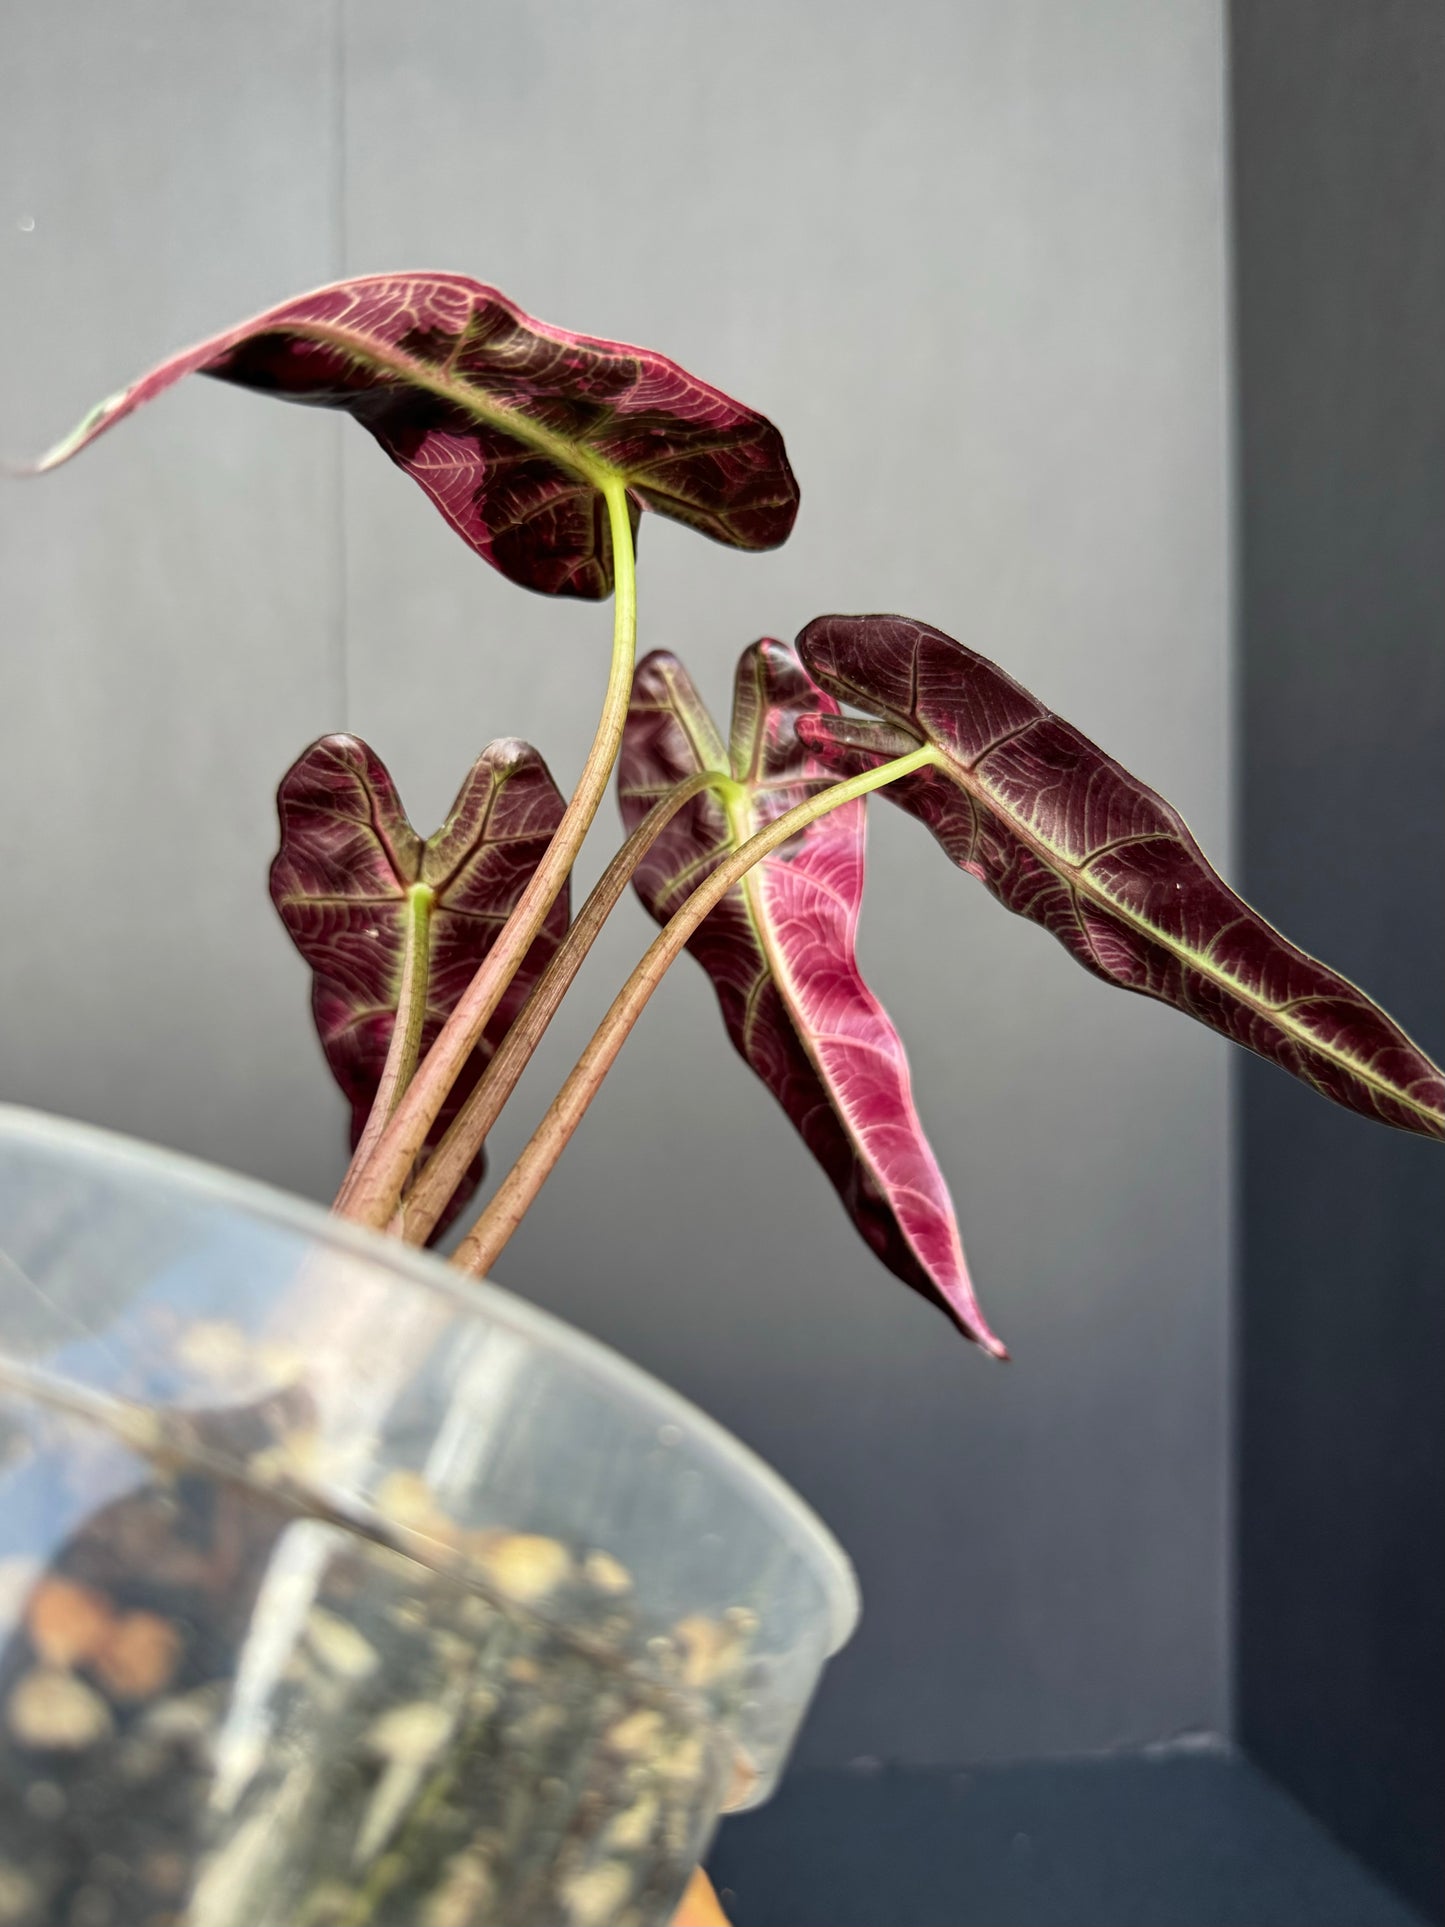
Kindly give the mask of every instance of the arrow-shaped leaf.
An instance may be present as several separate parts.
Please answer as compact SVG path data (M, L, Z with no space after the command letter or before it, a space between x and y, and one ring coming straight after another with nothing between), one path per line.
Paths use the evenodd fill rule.
M431 1044L506 920L556 830L565 805L539 753L525 743L505 738L486 747L465 780L444 826L424 842L408 821L388 771L369 746L354 737L337 734L314 743L289 770L277 793L282 842L270 874L270 892L289 934L314 973L312 1014L332 1072L352 1107L351 1142L357 1144L377 1092L394 1028L404 960L408 890L419 882L432 889L423 1052ZM473 1054L427 1141L436 1144L566 932L569 914L565 887L481 1044ZM436 1230L444 1230L480 1180L484 1166L479 1155Z
M712 978L732 1042L778 1100L839 1193L860 1234L889 1269L933 1302L985 1350L1003 1354L975 1300L947 1188L913 1106L906 1057L895 1029L857 970L855 936L863 885L865 817L861 800L834 810L753 869L700 926L689 946ZM665 922L730 849L818 789L824 773L797 740L799 716L836 706L814 687L786 645L765 639L744 652L737 675L730 752L724 745L685 671L673 656L656 651L639 666L618 771L623 817L634 828L658 797L701 768L732 774L726 805L711 790L683 808L654 843L633 879L643 902L658 922Z
M811 622L798 639L807 669L833 696L885 720L877 725L820 716L800 723L800 734L837 774L851 774L926 742L937 748L941 763L888 786L886 795L927 824L954 862L978 878L1003 905L1049 929L1084 966L1107 982L1160 999L1270 1060L1342 1106L1420 1135L1445 1138L1445 1074L1362 991L1291 944L1226 886L1204 857L1177 811L989 661L926 625L896 616L828 617Z
M627 483L634 526L643 505L739 549L769 549L787 539L799 498L780 434L771 423L654 351L559 330L524 313L496 289L455 274L416 273L373 276L341 282L289 300L162 363L95 409L36 465L40 472L67 460L132 411L190 373L202 373L277 397L350 412L419 484L466 542L512 580L545 593L600 599L612 590L611 540L600 480L614 474Z

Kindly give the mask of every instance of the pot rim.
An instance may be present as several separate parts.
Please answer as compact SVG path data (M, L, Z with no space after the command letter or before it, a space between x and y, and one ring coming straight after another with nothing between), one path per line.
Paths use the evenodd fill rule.
M679 1426L713 1454L721 1467L806 1559L828 1604L830 1656L848 1640L859 1618L860 1596L854 1569L840 1543L804 1499L762 1458L689 1400L605 1344L490 1281L464 1280L440 1258L339 1218L313 1202L197 1158L99 1127L18 1106L0 1103L0 1145L9 1140L106 1167L111 1174L133 1173L193 1201L213 1203L382 1267L421 1291L444 1298L451 1309L514 1332L526 1342L564 1357L569 1366L651 1412L658 1427Z

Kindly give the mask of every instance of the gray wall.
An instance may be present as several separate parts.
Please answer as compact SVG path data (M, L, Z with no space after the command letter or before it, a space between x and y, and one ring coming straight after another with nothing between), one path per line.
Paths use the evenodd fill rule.
M1222 29L1220 0L909 0L900 6L639 0L205 8L168 0L8 8L0 73L0 439L31 451L159 352L338 272L433 264L471 271L567 326L654 343L781 421L805 492L796 538L778 555L745 559L650 520L642 538L643 642L678 648L721 709L738 649L829 608L905 608L983 647L1180 804L1211 851L1227 849L1227 564ZM913 1043L919 1103L958 1195L976 1275L1018 1362L993 1370L869 1259L767 1098L729 1054L702 974L685 962L665 988L498 1276L661 1371L773 1457L825 1513L858 1559L868 1612L813 1721L809 1756L948 1761L1096 1748L1226 1721L1226 1050L1173 1015L1088 981L1041 932L1006 918L895 812L878 809L863 961ZM523 733L574 778L604 679L608 612L525 597L467 555L409 485L349 426L197 383L44 484L6 493L0 529L6 880L4 1096L125 1128L325 1198L341 1166L341 1109L308 1033L305 978L264 903L274 781L310 736L346 724L374 740L427 828L484 739ZM508 1157L648 933L631 905L609 933L494 1148Z
M1239 308L1243 842L1248 894L1267 913L1378 996L1437 1059L1445 1055L1445 380L1439 321L1445 309L1445 14L1435 0L1281 0L1234 9L1234 86ZM1248 1749L1438 1919L1445 1915L1445 1306L1439 1241L1445 1213L1442 1147L1360 1124L1264 1069L1246 1065L1241 1109L1240 1733Z

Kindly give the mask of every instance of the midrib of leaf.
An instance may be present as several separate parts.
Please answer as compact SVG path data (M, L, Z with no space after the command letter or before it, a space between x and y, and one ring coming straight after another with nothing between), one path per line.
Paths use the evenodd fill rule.
M773 950L767 938L767 920L755 895L755 888L769 859L765 858L744 875L737 886L745 916L764 969L749 988L744 1015L744 1033L750 1043L757 998L768 975L779 981ZM744 784L735 780L729 789L721 793L727 824L727 841L724 848L735 850L748 841L756 827L749 797ZM830 1088L795 1020L793 1026L825 1090ZM792 1005L784 993L783 1000L791 1022L793 1018ZM721 860L724 851L720 849L717 856Z
M1250 1011L1269 1022L1305 1048L1344 1067L1367 1087L1437 1125L1445 1124L1445 1116L1376 1072L1365 1061L1331 1045L1292 1019L1289 1007L1270 1004L1198 950L1169 936L1098 886L1087 874L1088 864L1103 852L1092 852L1080 865L1072 862L1006 811L973 771L997 745L990 745L972 766L963 765L937 744L951 779L978 805L1003 822L1015 837L1063 882L1073 895L1099 907L1208 980L1228 988ZM1297 949L1261 916L1258 920L1289 949ZM1347 979L1340 979L1352 989L1359 989ZM909 733L919 733L915 722Z
M806 1024L800 1021L800 1001L760 893L771 857L766 857L746 873L739 884L744 910L766 972L777 984L792 1027L836 1113L838 1108L826 1070L814 1049ZM729 842L733 850L742 846L762 825L756 821L745 787L739 783L737 795L726 798ZM749 991L748 1020L753 1015L754 991ZM858 1150L856 1137L843 1118L850 1139Z
M740 884L751 927L767 972L774 980L797 1039L814 1070L829 1105L843 1129L853 1153L873 1179L907 1245L925 1271L929 1271L909 1229L894 1206L900 1190L882 1172L862 1134L854 1128L815 1045L813 1031L806 1017L802 997L781 945L776 940L773 925L759 898L770 858L763 859L745 875ZM730 837L746 841L758 826L743 818L744 803L736 815L729 811ZM965 1269L956 1223L950 1227L959 1272ZM927 1205L932 1203L910 1187L901 1187ZM910 1082L905 1065L903 1073L905 1089Z
M451 379L395 348L383 346L370 337L336 325L313 322L286 323L286 332L343 350L368 367L395 376L438 397L490 427L541 452L600 491L608 480L626 480L624 473L574 441L550 431L525 414L492 399L484 391L462 381Z

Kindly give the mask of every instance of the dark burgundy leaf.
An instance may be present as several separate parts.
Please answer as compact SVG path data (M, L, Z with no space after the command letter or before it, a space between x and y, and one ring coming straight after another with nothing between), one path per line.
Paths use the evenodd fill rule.
M713 981L732 1042L777 1098L834 1185L862 1236L884 1263L988 1351L1003 1354L974 1299L948 1191L914 1110L903 1044L856 967L855 935L863 884L865 809L860 801L834 811L757 865L703 922L689 945ZM658 922L665 922L728 851L817 789L825 774L797 740L798 717L836 706L813 685L786 645L766 639L746 651L739 665L729 752L677 659L657 651L639 666L618 771L623 817L634 828L657 798L698 769L717 769L734 777L726 806L712 790L682 809L652 847L634 877L640 897Z
M338 734L315 742L289 770L277 792L282 844L270 872L271 895L290 935L314 973L312 1012L332 1072L352 1106L351 1143L356 1147L377 1091L394 1027L405 945L405 909L409 885L422 881L436 891L430 923L430 972L422 1051L428 1049L499 932L551 839L566 806L538 752L522 742L505 738L486 747L464 782L444 826L424 842L409 824L386 766L363 741ZM570 913L565 888L427 1140L437 1143L565 933ZM445 1229L479 1182L485 1165L479 1155L433 1235Z
M1177 811L989 661L926 625L896 616L828 617L810 623L798 639L803 661L831 695L884 718L883 725L816 718L799 725L805 741L838 774L850 774L928 742L940 751L941 764L889 785L884 793L927 824L954 862L975 876L1007 907L1049 929L1084 966L1107 982L1162 1000L1270 1060L1342 1106L1420 1135L1445 1138L1445 1074L1360 990L1291 944L1228 888L1206 860Z
M163 363L97 407L37 464L37 472L57 466L184 375L199 372L284 399L350 412L421 486L464 540L509 578L533 590L596 599L610 593L613 573L608 516L598 482L610 472L628 484L634 528L644 506L738 548L761 551L784 542L796 516L799 496L779 432L771 423L653 351L560 330L527 315L495 289L452 273L370 275L298 296Z

